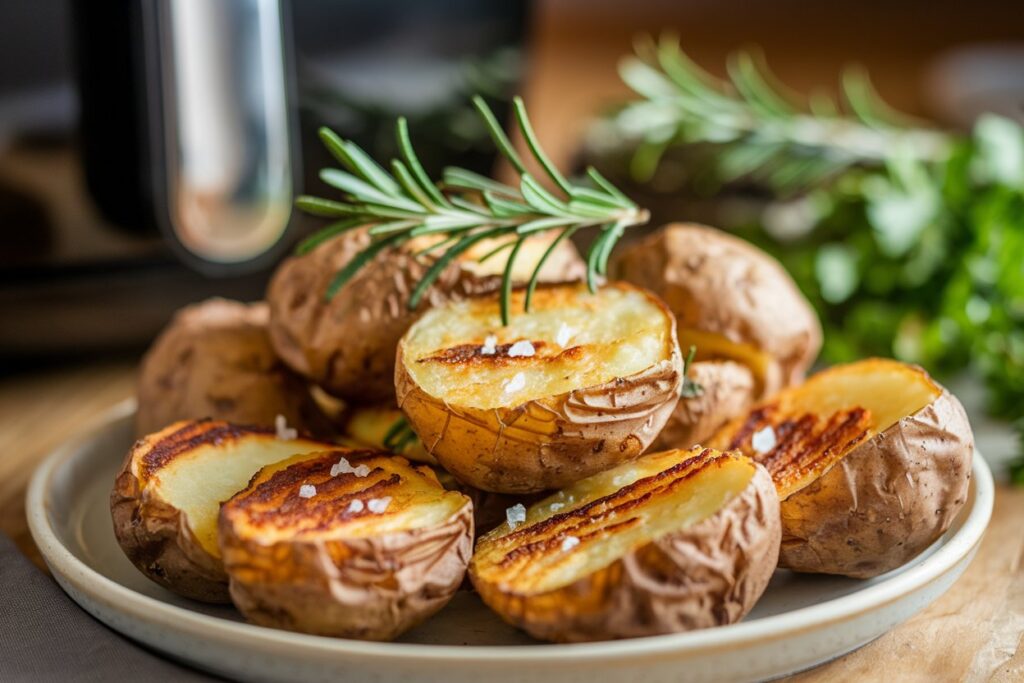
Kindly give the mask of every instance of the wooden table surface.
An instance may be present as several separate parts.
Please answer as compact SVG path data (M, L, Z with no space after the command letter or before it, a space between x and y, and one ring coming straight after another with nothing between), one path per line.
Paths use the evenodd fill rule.
M1019 571L1024 551L1024 490L999 486L992 523L973 563L947 594L923 612L857 652L791 679L801 683L845 680L936 681L990 681L1007 682L1024 680L1024 645L1020 642L1024 626L1024 572ZM39 563L39 557L28 533L24 513L24 491L34 467L57 445L89 427L117 402L133 394L134 366L131 362L107 362L0 380L0 530L12 536L23 550Z

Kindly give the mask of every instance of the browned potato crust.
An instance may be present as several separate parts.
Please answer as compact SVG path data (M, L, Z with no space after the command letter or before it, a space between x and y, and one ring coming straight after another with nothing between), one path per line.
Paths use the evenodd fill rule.
M111 512L115 536L129 560L148 578L180 595L205 602L229 602L227 581L216 540L216 517L219 504L243 487L261 466L304 451L321 450L331 444L301 439L283 441L268 430L235 426L221 421L180 421L134 443L116 479L111 495Z
M407 303L409 295L433 263L433 257L412 255L422 244L386 251L364 266L329 302L325 297L333 276L370 242L366 230L354 230L330 240L305 255L289 258L280 265L271 282L266 296L271 308L271 340L278 354L292 368L335 396L357 403L371 403L394 400L394 352L400 338L423 311L446 302L498 289L501 258L490 259L483 266L467 259L483 255L475 253L465 260L452 263L440 276L416 311L408 311ZM570 243L564 241L558 252L546 264L542 275L545 280L577 279L581 271L580 258ZM540 250L531 247L517 262L517 270L526 268L539 257Z
M299 456L263 469L246 488L222 506L220 516L220 540L226 569L231 579L231 597L241 612L253 623L316 634L374 640L390 640L442 608L461 584L471 552L473 535L472 504L461 494L444 490L428 467L412 467L406 459L388 454L328 452ZM347 468L366 471L332 473L344 454Z
M715 447L739 449L765 464L779 489L784 536L779 564L797 571L846 575L866 579L902 566L944 534L967 499L974 437L965 412L957 400L919 368L884 359L871 359L832 368L812 376L806 384L785 390L727 426L710 441ZM754 446L757 438L768 439L759 449Z
M699 395L691 397L682 397L662 430L652 445L652 450L666 450L676 448L686 448L703 442L709 438L729 420L747 410L755 402L756 382L752 372L743 364L727 360L693 362L689 368L688 378L701 386Z
M268 336L269 310L265 303L248 304L215 298L182 309L158 337L143 358L137 384L138 406L136 417L136 433L140 436L158 431L178 420L209 418L228 420L238 424L273 427L277 416L283 416L288 425L306 433L330 434L329 424L312 398L304 380L291 372L275 355Z
M480 540L470 566L470 576L482 599L504 619L537 638L561 642L588 641L647 636L703 628L737 622L751 609L766 587L775 568L781 536L777 494L766 470L741 456L698 449L653 454L582 481L530 507L521 526L502 525Z
M611 283L591 295L582 284L551 286L537 290L530 313L517 313L506 328L500 324L497 296L481 297L431 311L411 328L399 346L395 381L399 404L430 454L462 482L486 491L520 494L554 489L639 456L655 438L678 400L682 367L672 316L654 296L624 283ZM574 337L558 342L562 326L571 323ZM522 312L523 292L514 292L512 308ZM527 357L512 352L516 343L533 349ZM489 337L494 337L494 349L485 349Z
M621 251L614 265L615 276L648 289L663 299L677 318L680 344L685 350L691 342L697 346L699 359L730 358L747 363L755 372L762 395L800 381L820 350L822 337L820 325L814 311L781 265L764 252L743 240L710 227L679 223L667 225L638 242Z

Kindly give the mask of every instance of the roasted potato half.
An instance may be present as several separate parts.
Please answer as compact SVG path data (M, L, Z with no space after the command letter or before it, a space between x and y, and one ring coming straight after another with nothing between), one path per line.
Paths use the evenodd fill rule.
M266 296L271 309L270 336L277 354L293 369L336 397L361 405L394 400L394 375L395 349L401 336L425 309L475 294L497 291L505 265L501 254L481 263L475 262L495 245L482 243L446 268L415 311L408 310L408 296L434 263L434 256L416 255L425 245L417 241L382 253L363 267L329 300L327 294L333 276L370 243L366 230L354 230L327 241L310 252L284 260L273 277ZM563 241L545 264L541 278L556 281L577 279L584 270L579 255L568 241ZM525 282L551 241L546 237L526 242L515 263L514 278Z
M217 518L220 504L242 489L261 467L299 453L331 448L331 444L305 439L280 439L270 430L242 427L221 421L201 420L175 423L134 443L116 479L111 496L111 511L115 535L122 549L135 566L153 581L183 596L208 602L229 602L227 575L224 571L217 539Z
M510 325L502 327L497 296L480 297L431 310L412 326L399 345L395 385L399 404L429 453L462 482L486 491L517 494L555 489L639 456L652 442L679 399L682 366L672 315L656 297L630 285L614 282L591 294L583 284L551 286L536 290L530 313L523 313L523 292L514 292Z
M680 400L664 437L655 445L660 448L685 447L706 439L731 418L745 411L753 402L786 386L800 381L820 350L822 338L820 324L813 310L781 265L767 254L743 240L713 228L690 224L670 224L622 250L611 268L615 277L645 287L664 300L676 318L681 349L694 345L698 353L692 370L699 375L708 395ZM711 366L699 367L706 361L719 361Z
M182 308L156 339L142 360L137 383L136 435L141 436L153 433L179 420L211 418L242 424L273 427L278 415L300 431L323 435L331 432L329 423L311 394L305 380L291 371L275 354L268 335L269 309L265 303L248 304L216 298Z
M827 369L811 377L805 384L784 390L726 426L709 443L718 448L739 449L763 464L771 473L780 495L783 533L780 564L793 570L868 578L903 565L936 540L947 529L967 498L973 448L973 433L961 403L920 368L886 359L871 359Z
M220 541L233 601L240 611L253 623L315 634L373 640L389 640L437 612L461 585L473 546L472 503L460 493L445 490L427 466L414 467L405 458L383 453L335 451L295 457L262 469L245 488L223 505L220 514Z
M480 539L469 569L472 581L484 602L510 623L540 639L558 641L589 641L655 635L733 623L744 616L762 594L775 568L781 536L777 496L767 471L746 457L700 448L656 453L585 479L525 509L510 509L507 522Z

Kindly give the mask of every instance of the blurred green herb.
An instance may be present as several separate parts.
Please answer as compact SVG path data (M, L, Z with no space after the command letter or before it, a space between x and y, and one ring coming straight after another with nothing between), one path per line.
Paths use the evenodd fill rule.
M392 159L389 171L377 164L359 147L323 127L319 136L343 169L322 169L320 179L343 193L343 202L306 196L298 198L297 205L312 214L340 219L299 245L299 252L307 251L326 239L360 226L368 226L373 239L368 247L336 274L327 291L330 299L358 270L380 252L418 237L433 236L440 240L423 254L436 248L439 253L408 299L409 309L415 309L428 289L449 263L483 240L499 240L499 249L509 248L500 300L502 324L509 324L512 268L523 242L544 233L556 233L559 242L581 229L598 228L600 232L587 255L587 280L592 291L599 275L604 275L611 250L626 228L648 221L648 212L638 207L594 169L588 169L590 187L571 183L559 172L539 146L521 98L513 99L516 123L531 155L557 190L549 191L532 175L485 101L477 96L472 101L498 149L519 176L518 186L509 185L461 168L446 168L441 186L430 179L417 158L404 117L397 120L396 133L401 159ZM524 305L527 311L542 268L553 247L541 257L527 285Z
M689 371L696 354L696 346L691 345L684 360L683 369L683 378L680 393L680 398L692 398L701 396L704 392L704 387L699 383L693 380L689 376Z
M819 311L826 333L824 359L834 363L869 355L892 355L946 374L970 368L986 382L989 411L1002 418L1019 418L1024 402L1024 127L996 115L981 116L969 136L934 130L894 111L878 97L863 70L849 69L842 76L839 100L815 95L803 106L780 86L755 54L740 51L728 61L728 81L710 76L685 56L675 38L667 35L658 41L644 40L621 65L621 77L640 96L594 127L591 147L606 161L625 151L628 167L611 177L624 177L649 189L658 185L658 174L688 163L701 168L682 174L690 183L709 178L723 210L729 200L763 201L762 210L737 221L727 209L719 212L725 225L778 256ZM1024 478L1024 421L1017 421L1023 445L1018 477Z
M403 415L395 420L384 436L382 444L386 450L396 453L404 453L407 448L417 442L418 437L412 428L406 417Z

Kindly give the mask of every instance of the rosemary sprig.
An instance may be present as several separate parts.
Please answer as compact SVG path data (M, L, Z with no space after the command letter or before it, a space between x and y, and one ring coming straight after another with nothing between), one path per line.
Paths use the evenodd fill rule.
M694 398L703 395L704 391L704 386L689 377L689 373L690 367L694 360L696 353L696 346L691 345L684 360L683 369L683 380L680 389L680 398Z
M406 417L403 415L396 419L394 423L390 426L383 439L382 444L386 450L396 453L403 453L406 449L417 441L418 437L412 428Z
M855 165L884 166L896 150L910 159L925 162L944 161L950 153L952 143L946 134L927 128L887 106L877 94L863 68L848 68L841 77L839 101L820 93L803 106L776 81L757 53L741 51L732 55L727 65L728 81L709 75L682 51L676 36L664 33L657 41L649 36L637 42L634 55L624 58L619 67L622 80L641 97L628 104L593 132L592 144L599 148L633 148L631 171L635 179L644 183L653 177L665 152L672 147L697 143L715 145L715 164L726 181L748 176L782 191L796 191L835 176Z
M360 226L369 226L370 245L334 276L327 293L329 299L366 263L383 250L428 235L439 240L418 252L418 256L440 252L408 299L409 309L415 309L428 289L449 263L483 240L496 240L500 244L478 259L483 260L509 249L500 298L502 323L508 325L514 263L524 242L543 233L556 233L555 242L561 242L583 228L601 229L587 256L587 282L593 291L599 275L605 274L611 250L626 228L647 222L649 215L592 168L587 170L590 185L572 184L554 165L539 145L521 98L514 98L515 121L530 154L557 190L549 191L529 170L485 101L478 96L472 100L501 155L511 164L519 179L515 187L461 168L446 168L441 184L431 181L416 155L405 118L397 120L396 135L401 158L392 160L386 170L352 142L343 139L327 128L320 129L320 138L342 168L322 169L320 179L343 193L342 201L306 196L298 198L297 207L315 215L339 219L300 244L299 252L308 251L329 238ZM555 246L551 246L536 266L528 282L524 306L527 311L542 267Z

